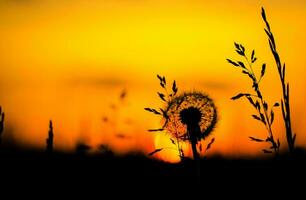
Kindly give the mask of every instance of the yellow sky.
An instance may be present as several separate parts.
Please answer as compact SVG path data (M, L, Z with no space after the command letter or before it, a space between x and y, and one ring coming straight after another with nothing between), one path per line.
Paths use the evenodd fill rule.
M265 93L272 103L280 98L280 90L276 69L263 30L264 26L260 14L260 6L265 6L277 43L282 58L287 64L287 75L291 85L291 97L293 117L293 126L298 135L298 143L306 146L302 116L306 110L304 88L306 84L305 76L306 16L306 2L301 0L281 1L245 1L240 0L226 1L183 0L179 1L151 0L76 1L68 0L40 1L36 0L18 1L0 1L0 102L7 114L7 122L21 143L43 146L48 120L52 117L57 133L57 146L62 149L71 149L76 141L83 140L93 145L106 142L122 153L131 150L151 151L154 147L154 136L145 130L159 125L159 120L143 111L143 107L160 105L155 93L158 88L157 73L165 75L171 80L176 79L180 90L203 90L215 99L220 113L220 121L215 132L216 142L213 151L227 155L252 154L259 152L261 147L248 141L247 137L252 134L264 136L263 127L251 119L252 110L246 102L233 102L228 99L238 92L249 89L249 81L236 70L225 62L226 57L236 58L233 47L234 40L243 43L250 50L255 49L260 62L267 62L267 76L264 81ZM275 129L283 139L282 123L278 112ZM128 90L127 102L120 102L118 97L122 89ZM111 125L103 124L101 119L105 114L114 119ZM131 136L124 139L113 137L119 132ZM116 110L111 109L111 104L117 104L120 108Z

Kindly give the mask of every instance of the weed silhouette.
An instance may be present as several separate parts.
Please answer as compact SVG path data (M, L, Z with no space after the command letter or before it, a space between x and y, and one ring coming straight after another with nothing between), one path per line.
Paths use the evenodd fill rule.
M157 92L157 93L159 97L164 103L168 104L171 100L174 96L175 97L178 91L177 84L176 86L176 81L174 80L172 85L171 92L168 91L166 78L163 76L157 75L158 80L160 81L160 85L162 88L164 92ZM178 155L182 162L185 158L185 155L178 134L174 134L174 139L171 137L169 138L171 142L177 148L173 149L172 147L166 147L158 149L155 150L149 153L150 156L155 154L163 150L164 149L176 150L178 151ZM159 115L163 117L166 121L167 122L168 117L165 110L161 108L158 110L150 108L145 108L145 110L150 112L156 115ZM152 132L159 132L164 131L164 126L163 128L154 129L150 129L147 131Z
M107 115L102 116L102 121L104 125L108 126L112 126L112 132L111 130L112 135L118 139L132 139L132 136L129 135L123 131L119 130L118 125L119 123L124 123L128 125L132 125L132 120L128 118L126 119L124 119L124 122L122 122L121 118L120 121L118 117L121 113L121 109L127 104L128 95L128 91L126 89L122 89L120 93L117 100L110 104L110 107L112 112L108 112Z
M90 146L87 144L81 141L77 142L77 143L75 147L75 151L77 155L84 156L91 150L91 146Z
M78 142L76 146L76 149L75 150L77 154L83 156L87 153L88 153L89 150L91 150L91 146L88 145L82 142Z
M237 53L243 58L245 62L241 61L234 61L228 58L227 60L230 64L241 69L242 69L242 73L247 75L251 79L253 84L252 87L256 94L240 93L232 98L233 101L242 97L246 97L249 101L252 106L256 109L258 115L252 115L253 118L263 123L267 130L269 136L265 139L259 139L255 137L249 137L252 141L259 142L267 142L271 143L271 147L268 149L263 149L263 153L272 153L271 149L277 154L279 153L280 143L279 139L276 140L273 135L272 126L274 119L274 113L273 108L279 106L279 103L275 102L273 106L269 106L263 97L262 93L260 89L260 83L265 74L266 68L266 63L262 64L261 73L258 79L256 75L253 70L253 66L257 59L255 55L255 50L252 51L250 58L247 57L245 53L245 48L243 45L235 43L235 48ZM279 54L278 54L274 37L269 24L267 20L264 8L262 8L261 14L266 26L265 33L267 34L270 48L271 51L275 60L281 82L283 97L281 100L281 106L283 119L286 129L286 135L289 151L293 153L296 135L292 133L290 113L289 92L289 83L286 83L285 78L285 63L282 65Z
M159 111L155 109L149 108L144 109L156 115L161 115L163 120L163 124L162 128L148 130L151 131L165 131L172 137L170 139L173 144L177 146L179 152L179 156L184 159L184 153L180 144L180 141L186 141L190 143L192 148L193 156L194 160L199 160L200 158L198 150L198 144L201 140L206 138L212 131L217 121L217 113L216 108L212 100L206 95L202 93L198 92L194 92L184 93L177 95L178 89L174 80L172 87L172 92L168 93L165 76L156 75L160 81L160 86L164 89L165 93L157 93L161 100L167 104L164 109L160 108ZM157 149L149 154L150 155L160 152L163 148L161 149ZM214 141L214 138L206 149L207 151L211 146ZM201 151L202 149L201 144L199 147ZM175 137L176 141L175 141L171 139Z
M197 148L198 142L210 135L217 121L217 115L216 108L213 102L207 95L197 92L191 92L189 93L184 93L178 96L173 98L167 105L165 110L167 117L163 126L166 131L184 141L188 141L191 145L194 159L197 160L199 159L199 154Z
M247 75L251 79L252 83L252 87L254 91L254 94L248 93L240 93L230 99L235 100L245 97L249 102L255 109L257 113L252 115L252 117L262 123L265 127L268 133L268 137L265 139L259 139L256 137L250 136L251 141L260 142L267 142L271 143L271 147L268 149L263 149L263 153L272 153L271 149L278 155L280 144L279 139L275 140L273 133L272 125L274 121L274 113L273 108L279 106L279 103L275 103L273 106L269 106L263 95L261 91L260 84L265 74L266 68L266 63L262 64L261 68L261 72L259 77L254 73L253 66L256 62L257 59L255 55L255 50L253 50L249 58L246 54L245 48L243 45L235 43L235 47L236 51L243 60L241 61L234 61L228 58L227 60L230 64L242 70L242 73Z
M265 31L265 32L268 37L269 46L275 60L275 61L280 79L282 91L281 107L283 119L285 125L287 142L289 151L292 153L294 150L296 135L296 134L293 135L291 124L290 104L289 93L289 82L286 82L285 72L286 66L284 62L282 65L281 59L277 50L275 40L268 21L266 17L265 11L263 7L262 10L261 14L266 26Z
M53 141L54 139L53 126L52 120L50 120L49 125L48 138L46 140L46 150L48 153L52 153L53 151Z
M0 105L0 146L2 141L2 136L4 129L4 123L5 115L3 111L2 113L2 109Z
M114 152L112 151L110 147L104 144L100 144L102 145L99 145L98 149L102 154L102 155L110 157L114 156Z

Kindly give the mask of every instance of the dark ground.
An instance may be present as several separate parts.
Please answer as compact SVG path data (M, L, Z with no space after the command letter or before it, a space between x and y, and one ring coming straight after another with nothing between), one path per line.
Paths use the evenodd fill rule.
M220 191L219 195L228 194L242 194L241 191L246 192L250 195L259 195L267 192L276 194L306 192L306 159L305 152L301 151L294 156L282 155L278 158L260 159L228 159L216 156L208 159L201 160L201 175L199 184L195 174L194 165L191 160L187 160L183 163L177 164L171 164L158 161L136 153L123 156L115 156L110 153L96 154L92 155L80 153L71 154L56 152L50 154L33 150L9 149L1 149L0 156L0 179L2 189L17 189L31 188L27 191L43 190L46 194L51 193L58 192L62 190L74 193L89 191L94 192L110 192L113 188L120 194L123 189L128 189L132 193L139 194L140 187L152 192L167 190L172 192L177 195L181 193L187 194L191 191L201 194L217 190Z

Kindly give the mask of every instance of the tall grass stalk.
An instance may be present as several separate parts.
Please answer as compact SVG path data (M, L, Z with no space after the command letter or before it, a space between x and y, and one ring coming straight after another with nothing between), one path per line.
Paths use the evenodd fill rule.
M242 98L240 97L245 97L249 102L256 110L256 114L251 115L256 120L260 122L265 126L268 136L266 139L260 139L256 137L250 136L251 141L260 142L267 142L272 145L267 149L263 149L263 153L272 153L273 150L277 154L279 153L280 143L279 139L276 140L273 132L272 125L274 121L274 107L278 107L280 103L274 103L274 106L269 106L262 93L260 86L261 81L262 81L266 71L266 65L264 62L261 67L261 72L259 76L255 74L254 69L254 64L256 63L257 59L255 55L255 49L251 52L249 58L246 54L245 48L243 45L235 43L235 49L239 56L240 56L241 60L235 61L228 59L227 60L230 64L237 68L241 69L243 74L247 75L252 82L253 93L240 93L230 99L235 100Z
M266 64L262 64L261 74L258 80L253 70L253 65L257 59L255 56L255 51L253 50L249 59L245 53L245 48L240 44L235 43L236 52L246 60L246 64L241 61L234 61L230 59L227 59L228 62L234 66L241 68L243 73L249 76L253 83L253 88L256 94L241 93L231 99L235 100L244 96L248 99L251 104L256 108L258 115L252 115L254 119L261 121L265 126L268 132L268 137L266 140L260 139L254 137L250 137L251 141L262 142L270 142L272 146L269 148L274 150L275 154L279 152L280 144L279 139L275 140L272 129L272 124L274 119L274 115L273 108L279 106L279 103L275 103L269 110L269 107L262 95L259 85L265 73L266 68ZM291 123L290 105L289 92L289 82L287 82L285 77L286 67L285 63L282 64L279 53L277 51L275 39L268 21L266 15L264 8L262 8L261 13L262 18L266 26L264 30L268 38L268 42L277 67L278 73L279 74L282 91L281 105L282 115L286 130L286 137L288 145L289 152L293 153L296 139L296 134L293 134ZM266 153L270 153L272 151L264 149L263 151Z
M4 128L4 123L5 115L3 111L2 113L2 109L0 105L0 146L2 141L2 136Z
M286 81L285 73L286 67L285 63L282 64L281 59L276 47L276 44L274 36L271 30L271 28L266 16L264 8L262 8L262 13L261 11L262 18L266 25L265 32L268 37L269 46L274 58L279 76L282 90L282 94L281 105L283 120L285 125L286 131L286 136L289 152L293 153L295 144L296 137L296 134L293 135L292 127L291 124L290 103L289 86L289 82Z
M46 140L46 150L48 153L52 153L53 151L53 144L54 140L53 142L54 139L53 126L52 120L49 121L49 125L48 138Z
M157 94L161 101L166 104L169 104L171 100L175 97L178 91L177 85L175 80L173 81L171 89L171 93L168 89L167 86L167 82L165 76L156 75L160 83L161 89L162 87L163 92L157 92ZM180 141L179 135L176 133L174 133L174 137L169 137L169 138L171 142L175 147L165 147L156 149L148 154L151 156L165 149L178 151L178 155L182 162L185 158L184 151L183 152L182 144ZM151 108L145 108L145 110L150 112L156 115L160 115L161 116L165 119L169 119L169 117L166 112L163 108L159 108L159 110ZM150 129L147 131L152 132L159 132L164 131L164 127L157 129Z

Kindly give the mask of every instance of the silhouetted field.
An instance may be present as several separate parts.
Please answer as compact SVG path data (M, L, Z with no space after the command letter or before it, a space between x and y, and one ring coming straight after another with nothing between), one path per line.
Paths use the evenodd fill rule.
M212 189L224 189L232 191L241 190L257 193L266 192L273 188L278 189L285 188L287 192L291 188L302 186L306 179L306 159L305 152L301 150L295 157L282 155L277 158L263 159L229 159L217 156L201 160L201 174L200 183L196 185L192 185L195 181L194 166L192 160L187 160L182 163L176 164L171 164L149 158L139 153L131 153L127 155L117 156L110 153L83 154L79 153L68 153L54 152L51 154L34 150L8 149L2 149L0 155L0 168L2 185L14 187L42 187L47 190L53 188L73 188L76 190L89 190L95 188L100 188L102 192L106 188L135 188L144 187L150 190L156 190L169 188L182 188L182 190L189 188L198 188L203 192Z

